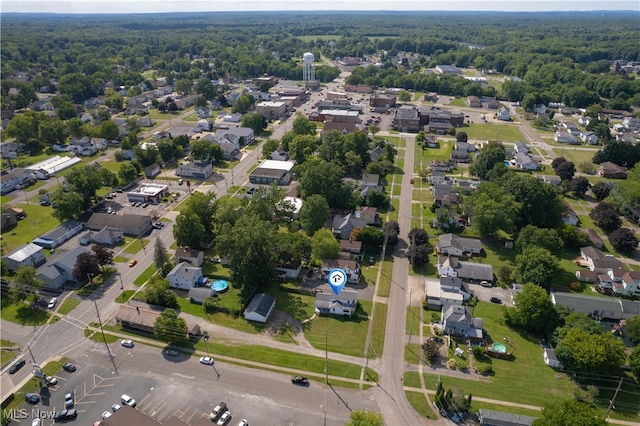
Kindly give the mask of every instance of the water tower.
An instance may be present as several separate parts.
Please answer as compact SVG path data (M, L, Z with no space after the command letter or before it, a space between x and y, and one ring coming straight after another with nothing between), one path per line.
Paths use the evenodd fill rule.
M315 81L315 74L314 65L315 59L313 53L309 52L305 52L303 56L303 81L306 82Z

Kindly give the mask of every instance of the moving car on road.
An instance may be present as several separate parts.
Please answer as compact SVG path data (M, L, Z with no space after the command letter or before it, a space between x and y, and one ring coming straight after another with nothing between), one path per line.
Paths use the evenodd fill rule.
M293 384L304 386L309 386L309 382L308 378L299 376L294 376L291 381L292 381Z
M210 357L201 357L200 359L200 363L206 365L213 365L214 363L213 359Z
M134 347L134 343L133 341L129 339L126 339L121 341L121 344L123 347L132 348Z
M10 367L9 372L9 374L14 374L22 368L26 363L27 362L23 359L20 359Z

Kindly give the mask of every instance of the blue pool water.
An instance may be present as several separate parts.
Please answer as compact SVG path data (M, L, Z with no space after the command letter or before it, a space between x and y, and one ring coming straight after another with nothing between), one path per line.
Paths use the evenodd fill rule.
M223 292L228 290L229 285L228 281L224 280L215 280L211 285L211 289L215 290L217 292Z
M504 165L507 167L510 167L511 165L509 161L504 161Z
M494 343L491 348L494 352L503 353L507 353L507 349L505 345L501 343Z

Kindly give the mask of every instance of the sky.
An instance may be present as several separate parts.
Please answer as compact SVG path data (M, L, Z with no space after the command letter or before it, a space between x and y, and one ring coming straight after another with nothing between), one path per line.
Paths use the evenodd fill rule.
M355 10L386 10L403 11L412 10L491 11L579 11L602 10L640 10L640 0L533 0L367 0L215 0L67 0L0 0L0 13L16 12L23 13L90 13L147 13L221 11L279 11L317 10L324 11Z

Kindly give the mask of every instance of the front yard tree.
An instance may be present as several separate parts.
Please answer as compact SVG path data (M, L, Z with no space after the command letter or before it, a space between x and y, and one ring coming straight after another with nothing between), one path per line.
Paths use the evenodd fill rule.
M96 256L88 252L79 254L72 272L73 276L78 280L83 280L90 276L95 276L101 273L98 260Z
M617 338L610 333L605 333L591 334L579 329L575 328L568 331L566 335L559 343L556 348L556 353L558 358L565 368L570 371L598 374L611 374L619 370L620 366L624 363L626 359L625 348L621 340Z
M243 116L241 123L242 127L246 127L252 129L256 135L260 135L264 129L264 122L262 116L258 113L252 112L254 113L248 113Z
M632 253L638 246L639 241L634 232L627 228L618 228L609 234L609 240L613 247L617 252L624 253Z
M174 143L172 139L166 138L159 140L156 144L157 148L160 156L165 163L171 160L176 156L178 152Z
M619 212L614 205L604 202L600 202L589 214L589 216L597 226L607 233L610 233L619 228L622 222L619 216Z
M274 277L275 263L275 254L272 248L275 242L275 235L278 229L271 222L262 220L257 216L246 214L237 220L234 226L224 225L217 239L217 244L220 254L228 258L232 271L231 283L241 289L242 301L246 300L257 291L269 284Z
M199 248L203 240L204 236L205 228L200 221L199 217L195 213L188 211L183 211L178 215L173 229L173 233L177 246L182 247Z
M389 221L384 224L383 229L386 239L387 245L394 246L398 243L399 238L400 228L398 222L394 221Z
M312 253L313 257L319 260L326 259L337 259L339 256L340 244L336 239L331 230L324 228L317 231L312 238Z
M329 217L329 206L326 199L321 195L315 194L308 197L303 204L300 211L299 218L301 224L307 235L312 236L320 229L324 227Z
M157 319L154 324L154 333L159 340L169 343L181 343L187 341L187 333L188 331L186 321L178 316L177 312L173 309L165 309Z
M428 245L410 245L407 254L411 262L414 267L420 267L428 264L431 250Z
M84 210L84 202L81 195L74 191L68 190L70 188L58 187L51 197L51 202L55 204L56 208L51 212L52 216L62 222L72 219L78 219Z
M546 406L541 413L541 417L533 421L532 426L571 426L575 425L586 426L605 426L608 424L605 420L592 406L573 400L566 400L552 405Z
M382 247L384 240L384 232L375 227L367 226L353 231L354 239L362 242L365 247L372 248L377 248Z
M103 272L106 265L111 265L115 262L113 261L114 257L114 253L106 247L101 245L96 244L91 247L93 253L96 258L98 263L102 268Z
M156 237L154 248L154 263L157 269L163 271L165 266L169 260L169 256L165 247L162 241L159 237Z
M37 277L36 268L29 266L23 266L18 268L10 291L14 300L20 301L25 300L28 296L32 297L31 301L35 300L38 290L44 286L44 282Z
M537 336L544 337L548 336L556 327L559 321L559 315L545 290L540 286L533 284L526 284L518 294L514 298L514 308L509 308L505 310L505 321L508 325L528 331Z
M631 368L632 373L634 374L636 378L640 378L640 346L636 346L633 350L629 357L629 364Z
M275 242L273 249L278 264L291 265L295 267L310 260L312 251L311 240L304 234L296 232L295 233L283 232L283 233L274 234Z
M73 168L65 177L66 183L72 186L77 193L83 198L83 208L85 209L91 207L91 201L96 195L97 190L102 187L102 182L106 176L102 176L103 173L95 167L91 165L86 165Z
M414 228L408 232L408 236L410 243L417 246L425 245L429 245L429 238L428 234L424 229L420 228Z
M579 176L579 177L572 179L570 183L570 188L573 193L579 197L583 197L589 189L591 185L587 178L583 176Z
M178 308L178 304L176 295L169 287L169 281L157 275L150 279L145 288L145 296L148 304L170 308Z
M196 161L207 161L211 162L213 154L212 149L213 144L209 141L204 139L200 139L191 143L191 157Z
M296 135L316 135L317 128L316 128L315 124L306 117L302 116L299 116L295 118L293 125L293 133Z
M544 248L536 246L529 246L524 249L521 254L516 255L516 263L514 271L515 278L517 282L532 283L536 284L545 288L550 288L552 279L556 276L558 269L558 259L548 250Z
M556 175L560 177L562 181L563 180L569 180L569 181L573 179L575 175L575 165L573 162L565 161L557 166L555 169Z
M212 235L213 231L213 221L216 210L215 195L213 192L206 193L198 192L193 192L186 202L186 206L185 210L195 214L199 219L200 223L204 226L206 236Z
M422 348L424 352L426 358L430 360L436 360L439 354L439 349L440 345L436 342L431 340L427 340L424 344L423 342Z
M623 330L627 337L628 337L637 344L640 342L640 315L637 315L632 318L627 320Z

